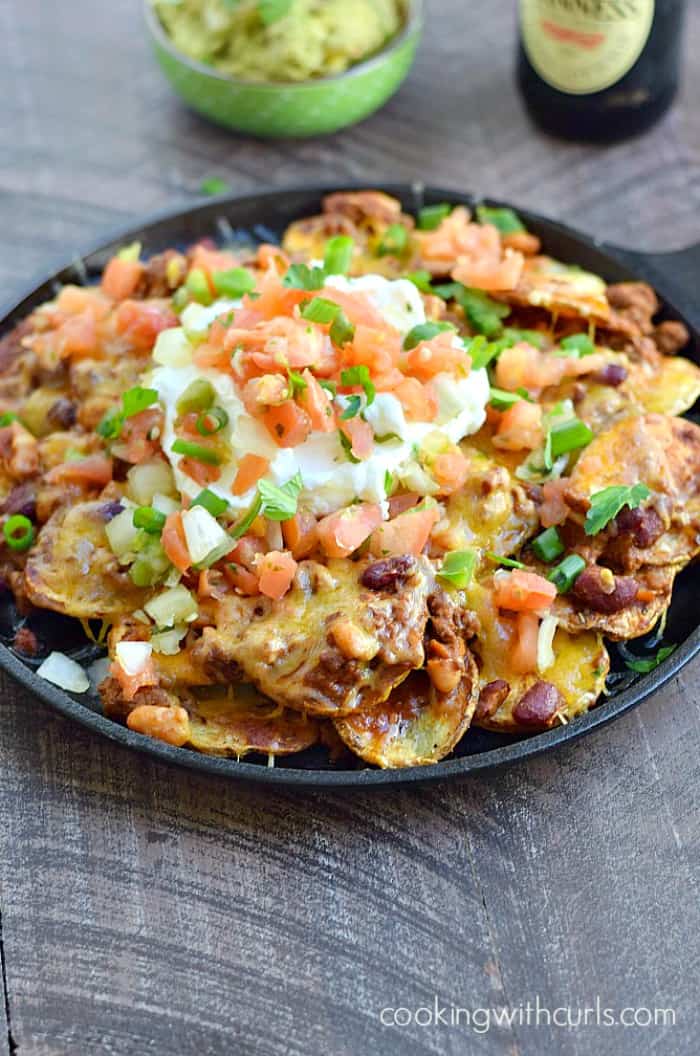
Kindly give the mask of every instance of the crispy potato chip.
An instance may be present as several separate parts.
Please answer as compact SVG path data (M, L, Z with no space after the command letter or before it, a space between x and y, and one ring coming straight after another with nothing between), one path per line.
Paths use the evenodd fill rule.
M242 757L252 751L275 756L300 752L317 742L319 734L318 724L307 716L284 708L263 697L251 685L239 684L222 693L199 694L187 703L190 719L190 746L206 754Z
M672 566L662 567L655 566L636 570L633 577L641 590L641 597L616 612L608 613L597 611L578 602L573 594L559 595L555 600L552 611L559 620L562 627L575 634L589 630L599 632L614 641L637 638L651 632L670 604L674 580L682 564Z
M468 727L475 709L478 693L478 673L473 656L467 654L465 673L455 688L448 692L439 692L433 685L425 670L412 672L384 703L335 721L335 726L342 739L352 751L368 762L383 768L396 768L427 765L438 762L451 752Z
M667 356L660 359L658 366L643 361L635 364L625 385L626 389L644 411L677 416L691 409L700 396L700 368L689 360L682 357Z
M581 317L599 322L605 322L611 314L606 294L606 284L600 277L574 266L570 266L546 256L536 256L526 260L519 286L505 298L510 303L546 309L552 313L567 317Z

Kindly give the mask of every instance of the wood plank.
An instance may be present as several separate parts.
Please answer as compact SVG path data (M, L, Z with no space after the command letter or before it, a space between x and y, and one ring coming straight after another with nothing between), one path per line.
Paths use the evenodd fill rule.
M693 1052L700 1023L695 998L699 953L697 869L700 732L696 664L633 714L582 742L540 759L462 785L377 795L293 795L239 787L163 768L106 743L52 715L7 681L0 684L0 900L13 1037L22 1056L129 1056L138 1053L315 1054L574 1056ZM409 81L385 110L352 131L303 143L265 143L226 134L187 112L170 93L139 32L139 0L95 7L86 0L59 6L30 0L0 6L3 43L0 194L0 280L5 299L127 218L194 198L204 176L223 175L238 190L306 182L421 178L509 198L619 243L661 249L700 240L700 63L689 61L682 99L669 118L643 139L602 149L555 142L533 131L512 88L513 8L490 0L434 0L421 53ZM676 1028L566 1030L517 1024L479 1033L464 1027L382 1026L381 1008L429 1005L436 994L443 1007L518 1006L537 994L547 1006L588 1004L598 993L605 1004L676 1007ZM700 5L689 5L688 55L700 53ZM8 1042L0 1006L0 1054Z

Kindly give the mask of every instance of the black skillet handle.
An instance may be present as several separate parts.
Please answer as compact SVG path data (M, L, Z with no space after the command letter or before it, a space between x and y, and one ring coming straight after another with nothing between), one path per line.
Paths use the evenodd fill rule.
M612 255L629 266L630 270L640 277L648 280L665 300L697 330L700 330L700 243L684 249L660 253L649 253L611 246L606 247Z

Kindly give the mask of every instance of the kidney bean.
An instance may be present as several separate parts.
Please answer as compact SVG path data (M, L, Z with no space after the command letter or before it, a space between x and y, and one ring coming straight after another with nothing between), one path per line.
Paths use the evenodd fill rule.
M105 522L109 522L122 512L124 508L118 500L114 500L104 504L100 509L100 514Z
M593 379L600 384L615 387L620 386L626 379L628 375L627 368L620 364L611 363L602 368L593 375Z
M32 520L36 518L36 490L34 484L22 484L13 488L0 506L0 514L21 514Z
M538 680L523 695L513 710L513 718L522 725L537 727L545 727L551 725L555 714L565 705L565 701L557 688L549 682Z
M656 542L664 532L664 524L658 513L652 508L644 508L630 509L626 508L616 517L616 525L620 532L631 535L635 546L644 549Z
M573 593L578 601L595 612L610 614L620 611L632 604L636 597L639 584L631 577L616 576L609 570L596 565L589 565L580 575L574 584Z
M415 572L415 560L410 554L385 559L369 565L363 572L361 576L361 582L364 587L373 590L394 590Z
M75 424L77 413L76 405L71 401L65 397L61 397L50 407L47 413L48 421L53 425L60 428L68 429Z
M489 683L485 686L481 690L476 710L476 717L480 719L490 718L498 709L506 699L510 691L509 683L502 679L498 679Z

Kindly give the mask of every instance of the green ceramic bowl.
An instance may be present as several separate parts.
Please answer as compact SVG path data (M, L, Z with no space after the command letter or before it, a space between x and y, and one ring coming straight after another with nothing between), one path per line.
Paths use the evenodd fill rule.
M191 59L175 49L149 2L145 0L146 24L157 59L173 88L190 107L215 122L228 128L263 137L306 137L333 132L362 120L382 106L398 89L411 67L422 32L422 0L409 0L409 15L404 29L382 51L339 75L303 82L267 83L262 84L238 80Z

